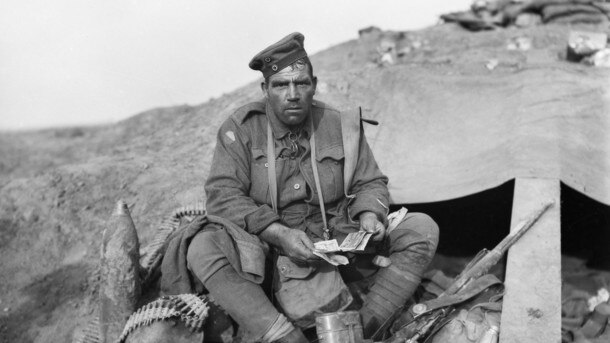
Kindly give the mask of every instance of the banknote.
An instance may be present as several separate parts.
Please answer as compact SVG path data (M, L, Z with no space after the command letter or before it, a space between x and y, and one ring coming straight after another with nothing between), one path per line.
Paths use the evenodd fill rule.
M342 243L338 248L342 251L360 251L364 249L368 242L372 234L364 231L359 231L348 234Z
M340 250L339 247L338 243L336 239L331 240L315 242L314 245L316 251L323 252L323 253L328 252L335 252Z
M318 251L314 250L313 253L326 261L331 264L336 266L339 265L346 265L350 262L349 261L345 256L337 254L331 253L325 253Z

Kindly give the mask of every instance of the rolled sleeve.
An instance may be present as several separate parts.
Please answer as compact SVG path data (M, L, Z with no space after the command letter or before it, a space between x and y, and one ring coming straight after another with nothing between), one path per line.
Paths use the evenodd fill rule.
M270 225L275 222L280 220L280 217L267 205L261 206L255 211L246 215L245 217L245 221L248 232L254 234L258 234L265 229Z

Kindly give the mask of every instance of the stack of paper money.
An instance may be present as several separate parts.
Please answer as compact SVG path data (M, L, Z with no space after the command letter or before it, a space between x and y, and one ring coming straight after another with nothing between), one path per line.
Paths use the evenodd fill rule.
M313 253L330 263L334 265L344 265L349 263L346 257L335 253L338 252L363 251L365 248L372 234L364 231L359 231L348 234L340 246L336 239L318 242L314 243L315 249Z

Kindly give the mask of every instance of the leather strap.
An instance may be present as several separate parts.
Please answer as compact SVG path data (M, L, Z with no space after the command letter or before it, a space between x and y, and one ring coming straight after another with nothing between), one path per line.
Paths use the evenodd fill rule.
M323 221L324 239L329 241L330 237L330 232L328 227L325 209L324 200L317 167L316 151L315 134L314 126L313 122L313 118L311 118L311 136L310 140L311 154L311 161L313 173L316 189L318 196L319 204Z
M341 123L344 154L344 193L347 198L354 198L355 196L348 193L355 170L358 158L359 147L361 128L361 108L359 107L352 111L348 111L341 115ZM278 214L278 200L277 181L275 159L275 144L270 123L268 120L267 131L267 144L268 176L269 188L272 206L274 211ZM310 140L311 154L311 160L314 179L324 226L324 237L326 240L330 239L330 234L327 221L323 196L317 166L315 135L315 131L312 117L310 121L311 125L311 136ZM266 112L270 113L268 107Z
M268 119L267 132L267 160L268 178L269 188L272 206L275 213L278 214L278 203L277 180L276 172L275 155L275 144L271 127L269 120Z
M341 114L341 124L344 155L344 193L347 198L354 198L355 196L348 193L350 188L353 177L355 171L358 158L359 146L361 130L361 106L355 109Z

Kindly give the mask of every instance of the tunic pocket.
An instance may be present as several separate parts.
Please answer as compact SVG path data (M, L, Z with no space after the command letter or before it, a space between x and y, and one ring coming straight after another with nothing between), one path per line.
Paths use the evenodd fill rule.
M269 160L266 149L258 148L252 148L252 156L250 172L251 172L250 178L251 182L249 195L257 204L267 204L271 206L271 197L269 189L269 181L268 177L269 165ZM276 177L278 188L278 196L281 196L280 183L279 179L285 166L286 160L283 158L276 158L275 162L276 166ZM280 148L276 147L276 156L279 156L285 148Z
M316 158L318 162L318 168L321 187L322 188L325 202L333 202L343 197L343 176L344 154L343 147L339 145L336 145L331 147L325 148L318 152Z
M256 202L260 204L270 203L268 175L268 161L266 153L263 149L252 148L251 173L250 178L251 182L249 196Z

